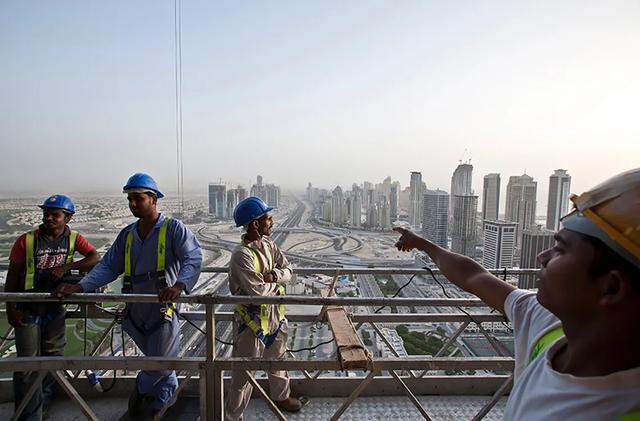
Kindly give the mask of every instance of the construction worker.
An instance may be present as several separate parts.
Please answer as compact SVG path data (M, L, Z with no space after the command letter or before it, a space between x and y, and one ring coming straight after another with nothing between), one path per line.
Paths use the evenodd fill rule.
M62 280L69 276L71 269L86 273L98 262L99 256L94 247L81 235L69 228L68 224L76 210L73 201L65 195L52 195L39 206L43 212L42 224L35 230L21 235L16 241L10 253L10 261L5 288L5 292L51 292ZM65 334L65 308L57 303L24 303L7 303L7 320L15 329L16 352L18 357L49 356L63 356L66 343ZM42 420L52 396L55 380L48 374L18 419L23 420ZM38 372L14 372L13 380L16 409L38 377ZM76 251L85 257L78 261L72 260Z
M237 227L244 227L245 231L240 243L233 252L229 266L229 287L232 294L237 295L264 296L285 295L284 284L292 277L292 267L277 245L267 237L272 233L273 224L272 209L259 198L250 197L241 201L234 210L234 220ZM263 357L267 359L283 359L287 348L287 322L284 312L284 306L276 305L236 305L233 327L234 336L232 357ZM253 388L246 375L245 370L240 369L232 371L232 379L227 395L225 410L225 420L240 420L249 402ZM278 407L288 412L298 412L303 406L305 402L290 396L289 378L287 371L269 371L268 375L271 398Z
M554 247L540 253L537 258L541 266L537 293L518 289L492 275L472 259L448 251L405 229L395 229L402 234L396 246L401 250L417 249L426 252L450 281L481 299L490 306L504 313L514 326L515 358L515 381L503 415L506 420L640 420L640 271L640 168L618 175L579 196L571 196L575 209L562 219L562 229L556 234Z
M147 356L178 357L180 344L179 325L173 302L183 291L189 294L199 278L202 260L201 248L194 234L179 220L167 217L157 211L157 199L164 197L153 178L143 173L136 173L128 179L122 191L127 195L130 211L139 219L122 230L111 247L97 266L76 285L61 284L55 292L56 297L62 298L73 293L90 292L111 282L124 273L122 293L158 294L161 303L135 303L126 306L123 322L123 328L135 342L139 349ZM144 398L149 395L154 397L151 414L153 418L172 397L178 386L176 374L173 370L142 371L138 374L135 388L129 400L129 414L135 416L148 412L144 406Z

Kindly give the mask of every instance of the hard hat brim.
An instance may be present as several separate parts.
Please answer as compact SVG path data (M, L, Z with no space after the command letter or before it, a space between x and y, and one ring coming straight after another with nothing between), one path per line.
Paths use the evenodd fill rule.
M44 210L45 209L59 209L67 213L72 215L75 214L75 211L72 211L66 208L59 206L50 206L38 205L39 208Z
M258 219L267 213L272 211L275 208L271 207L267 207L262 213L254 217L248 221L242 224L236 223L236 227L241 227L245 226L254 220Z
M640 260L630 252L623 247L592 221L577 210L575 210L561 219L562 227L568 230L599 239L601 241L619 255L640 269Z
M162 198L165 196L159 191L147 188L132 187L130 188L123 188L123 192L124 194L133 193L150 193L157 197L158 198Z

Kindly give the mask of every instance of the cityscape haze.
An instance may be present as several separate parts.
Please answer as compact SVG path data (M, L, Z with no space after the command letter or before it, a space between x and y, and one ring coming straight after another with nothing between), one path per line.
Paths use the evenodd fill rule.
M572 208L569 194L582 192L617 173L638 166L640 125L636 110L640 91L640 3L631 1L501 2L355 1L350 2L168 1L70 2L0 2L0 139L3 159L0 172L0 264L6 269L15 238L41 224L43 199L53 193L70 194L78 208L69 225L89 239L103 256L122 229L135 221L121 187L133 172L152 174L166 197L157 203L162 214L181 219L196 236L203 250L203 267L226 268L245 231L232 218L239 201L255 195L271 206L274 224L270 238L298 270L284 286L286 295L472 299L440 274L419 270L436 268L423 252L399 252L394 227L409 228L444 248L466 255L490 269L499 269L505 282L535 290L536 274L507 275L507 269L538 269L537 254L553 245L560 218ZM513 355L513 328L486 307L466 307L480 323L460 307L408 306L346 307L350 316L374 316L353 331L369 357L407 360L409 356L483 358ZM290 321L287 346L299 362L337 358L335 334L319 316L313 323ZM495 366L476 370L426 370L419 376L409 369L381 371L411 378L411 386L430 376L463 376L475 392L492 388L474 380L511 374ZM210 296L230 295L226 272L204 270L191 294ZM181 324L181 358L204 357L207 344L198 326ZM111 335L112 344L99 342L95 355L141 355L125 334ZM82 334L91 340L108 330L101 325L88 333L73 322L67 325L68 353L80 355ZM230 356L231 322L220 319L214 327L219 342L215 358ZM322 311L314 299L312 306L286 305L308 322ZM365 373L344 370L318 370L314 382L325 377L365 377ZM3 339L0 354L11 358L16 347ZM184 311L203 312L205 308L193 302ZM120 293L118 280L104 292ZM222 305L214 311L233 312L232 305ZM0 317L0 329L8 333L9 326ZM0 270L0 285L6 280L6 270ZM453 400L433 408L459 405ZM180 30L174 27L180 7ZM193 320L205 327L202 317Z

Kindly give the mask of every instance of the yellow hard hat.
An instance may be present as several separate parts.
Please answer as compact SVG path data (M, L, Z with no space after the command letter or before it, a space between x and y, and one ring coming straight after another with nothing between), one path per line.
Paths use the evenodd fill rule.
M571 195L570 200L574 203L575 209L562 219L563 228L598 238L614 251L636 266L640 268L640 167L612 177L594 188L580 195Z

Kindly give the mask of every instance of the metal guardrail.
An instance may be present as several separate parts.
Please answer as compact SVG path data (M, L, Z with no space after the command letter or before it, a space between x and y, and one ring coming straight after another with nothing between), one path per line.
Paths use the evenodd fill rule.
M199 380L200 389L200 415L202 420L223 420L223 371L235 369L250 370L277 370L302 371L309 381L318 381L321 373L328 370L338 371L342 369L337 359L287 360L273 360L238 358L224 358L217 355L215 346L216 322L232 320L231 312L216 312L215 307L221 304L291 304L310 305L418 307L479 307L485 305L478 299L427 298L319 297L297 296L269 297L205 295L179 297L176 302L204 305L204 312L188 312L191 320L204 320L206 325L205 358L97 357L64 357L8 358L0 359L0 371L49 371L83 410L88 419L98 419L69 382L65 382L64 370L100 369L105 370L164 370L168 369L183 370L192 373L181 385L175 396L184 388L191 378ZM359 325L367 323L380 335L382 340L397 358L374 358L374 367L364 379L358 379L347 399L330 420L337 420L349 406L380 373L389 372L394 383L405 393L425 419L430 419L428 413L419 402L408 385L415 387L422 381L427 381L426 373L431 370L480 370L512 372L514 360L481 325L486 322L499 322L504 320L502 315L472 312L473 319L462 313L352 314L352 320ZM418 322L456 322L461 324L434 357L399 357L377 324L382 323L414 323ZM454 342L470 323L475 323L500 357L479 358L445 357L441 355ZM323 274L330 275L355 275L430 274L426 269L394 269L298 268L293 271L299 275ZM97 303L105 301L134 302L158 302L157 295L137 294L78 294L68 298L64 303ZM35 293L0 293L0 302L59 301L47 294ZM502 395L508 391L513 377L502 377L501 381L506 379L474 419L480 419L489 412ZM534 274L537 269L514 270L493 270L497 275ZM317 321L318 315L287 315L291 321ZM207 273L225 273L229 268L206 268L201 271ZM271 405L268 397L256 381L256 391ZM286 419L276 408L273 413L280 419ZM308 371L318 371L314 376Z

